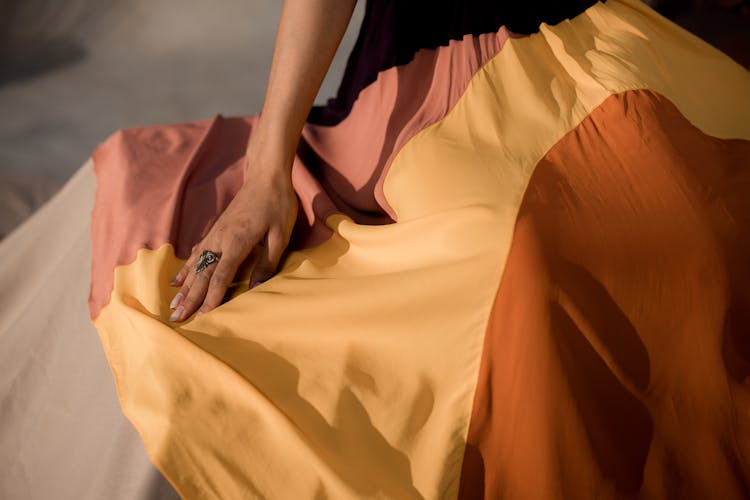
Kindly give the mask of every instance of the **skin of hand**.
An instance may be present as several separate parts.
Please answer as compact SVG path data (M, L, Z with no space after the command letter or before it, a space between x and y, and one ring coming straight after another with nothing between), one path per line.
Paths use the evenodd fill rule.
M203 239L192 248L191 254L170 284L181 287L170 305L173 310L170 321L182 322L195 312L206 313L220 304L240 265L255 247L261 252L250 279L251 288L268 279L274 274L291 235L298 209L298 200L291 181L291 169L302 128L313 102L353 13L356 0L285 0L282 9L264 104L258 123L248 143L246 181ZM219 260L198 273L194 269L202 251L207 249L220 255Z

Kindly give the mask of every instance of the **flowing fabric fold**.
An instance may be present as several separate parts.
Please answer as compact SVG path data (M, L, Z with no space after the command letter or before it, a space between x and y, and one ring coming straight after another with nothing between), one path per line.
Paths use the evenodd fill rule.
M275 277L248 291L251 262L240 271L224 305L177 326L167 320L174 290L167 281L244 180L241 155L256 118L232 118L124 131L105 141L95 153L98 189L92 224L94 258L90 308L116 381L121 407L141 434L151 459L186 498L554 498L577 496L660 498L671 492L718 492L739 499L747 488L746 384L748 269L742 258L748 248L747 188L750 169L750 75L730 59L634 0L612 0L528 36L512 36L503 28L492 34L467 36L384 72L360 94L346 118L334 126L306 125L294 167L294 184L302 203L293 245Z

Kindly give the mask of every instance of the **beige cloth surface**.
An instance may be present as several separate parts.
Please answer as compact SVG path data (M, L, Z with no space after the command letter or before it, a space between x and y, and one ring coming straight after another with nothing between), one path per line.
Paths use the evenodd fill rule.
M23 499L120 499L175 498L176 494L148 460L138 435L122 414L117 401L114 384L96 331L90 322L86 305L90 279L90 215L95 189L95 178L90 160L42 207L0 243L0 356L0 498L8 500Z
M35 176L25 176L0 172L0 240L18 226L51 197L60 187L61 183L50 178Z

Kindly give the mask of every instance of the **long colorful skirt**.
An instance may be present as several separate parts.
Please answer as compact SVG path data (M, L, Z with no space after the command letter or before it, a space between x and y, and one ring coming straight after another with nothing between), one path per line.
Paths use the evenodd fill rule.
M184 498L228 499L377 498L471 499L636 498L745 498L750 489L750 72L636 0L611 0L526 37L500 31L456 40L432 50L420 50L409 63L386 70L361 92L349 115L335 126L305 124L292 174L301 207L291 243L274 278L248 290L252 258L242 265L221 307L178 324L169 321L173 276L246 179L245 149L259 117L236 117L120 130L99 145L93 155L98 190L92 217L92 282L89 307L117 386L121 408L139 432L151 459Z

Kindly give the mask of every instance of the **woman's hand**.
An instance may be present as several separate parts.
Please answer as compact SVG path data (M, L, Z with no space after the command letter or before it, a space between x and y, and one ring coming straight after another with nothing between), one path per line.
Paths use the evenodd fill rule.
M272 276L288 243L298 210L298 201L291 182L291 166L305 120L351 17L356 0L285 0L282 8L265 99L258 123L252 133L248 150L248 165L246 182L205 237L192 249L192 253L171 284L182 287L171 306L175 310L169 320L182 321L198 310L206 312L219 305L239 266L256 246L261 246L261 254L251 277L251 286ZM204 249L221 255L219 260L196 274L195 265Z
M181 287L170 306L174 310L169 321L182 322L199 309L199 314L207 312L220 304L240 265L256 246L260 247L260 256L250 278L250 288L274 275L284 250L287 246L297 216L298 200L291 181L291 159L281 159L279 154L252 154L249 148L246 181L204 238L193 247L191 255L172 281L172 285ZM220 255L218 262L210 264L200 272L195 272L195 266L203 250L209 250Z

